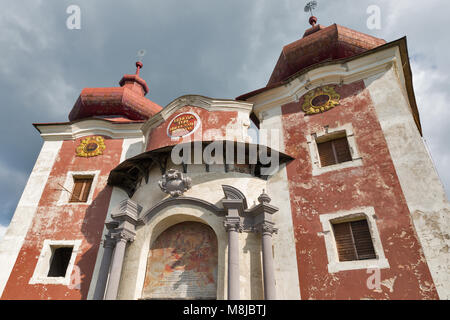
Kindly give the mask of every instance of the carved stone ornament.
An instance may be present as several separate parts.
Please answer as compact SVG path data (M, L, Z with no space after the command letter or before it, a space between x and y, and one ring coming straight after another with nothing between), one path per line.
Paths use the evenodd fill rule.
M235 218L233 218L227 217L224 222L224 226L227 232L232 231L241 232L243 231L243 227L242 222L241 222L239 217Z
M279 233L278 232L278 228L275 228L273 223L271 223L265 222L255 227L253 231L265 235L265 234L270 235Z
M92 157L97 156L102 154L106 147L104 141L103 137L99 136L93 136L95 137L90 137L83 139L79 146L76 149L76 155L82 157Z
M189 177L184 177L180 171L173 169L169 169L166 174L162 176L162 179L158 182L161 189L164 192L171 195L173 197L177 197L182 195L186 191L191 188L192 182Z
M118 232L113 234L112 237L112 238L117 240L115 241L133 242L135 238L135 233L128 230L122 230Z
M304 101L302 107L303 111L308 115L315 114L327 111L333 108L339 104L340 100L340 95L336 92L334 87L328 86L323 86L310 91L304 97Z

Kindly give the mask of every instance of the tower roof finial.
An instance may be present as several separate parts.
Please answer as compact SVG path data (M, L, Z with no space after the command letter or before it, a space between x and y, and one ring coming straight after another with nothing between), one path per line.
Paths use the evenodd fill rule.
M136 64L136 69L137 67L136 71L136 75L139 75L140 70L143 66L143 63L141 61L137 61Z
M317 1L314 0L309 2L305 5L304 11L306 12L310 12L311 16L309 19L309 23L314 27L317 22L317 18L313 15L313 11L317 6Z

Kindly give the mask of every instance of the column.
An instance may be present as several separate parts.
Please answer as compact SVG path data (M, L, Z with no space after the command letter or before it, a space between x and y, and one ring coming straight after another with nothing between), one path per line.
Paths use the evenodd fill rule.
M122 269L126 246L128 241L132 241L135 235L128 232L123 231L116 234L115 237L117 242L115 248L112 262L111 267L109 280L107 289L105 297L105 300L116 300L121 277Z
M277 232L277 228L274 227L275 225L272 219L273 214L277 212L278 208L270 204L271 200L269 196L263 190L262 194L258 198L259 204L252 208L250 213L248 215L253 217L254 232L261 233L262 249L263 271L264 299L268 300L272 300L276 299L275 274L272 247L272 235Z
M112 221L105 224L110 231L111 236L115 241L115 249L113 255L109 276L109 280L106 289L105 300L116 300L121 276L127 242L133 242L136 234L136 227L139 223L139 215L142 209L140 205L129 199L121 202L117 208L111 215Z
M243 230L240 221L240 216L236 217L226 217L225 223L225 227L227 231L228 235L228 300L239 300L240 296L240 283L239 260L239 232Z
M272 235L276 230L273 225L265 222L262 226L262 245L263 267L264 295L265 300L275 300L276 298L275 278L272 247Z
M111 238L110 233L105 236L103 247L104 247L103 255L100 268L98 275L97 283L93 299L96 300L103 300L105 293L106 283L107 283L113 250L115 245L115 240Z

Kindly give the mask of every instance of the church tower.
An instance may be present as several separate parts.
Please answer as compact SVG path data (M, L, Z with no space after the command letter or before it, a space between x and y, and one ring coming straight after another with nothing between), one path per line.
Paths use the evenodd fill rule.
M422 136L422 130L414 93L406 37L387 43L383 40L334 24L324 28L313 15L310 19L311 28L306 31L302 38L284 47L266 87L240 96L236 99L253 103L253 111L260 128L277 128L283 133L280 151L296 158L286 168L298 264L301 296L305 299L450 299L450 256L448 251L450 219L449 205L444 190ZM372 270L380 270L380 286L370 289L366 284Z
M120 87L102 88L84 88L69 114L69 122L33 124L43 138L44 143L7 231L0 245L0 253L2 262L0 276L0 290L3 299L86 299L95 265L106 218L111 208L115 205L114 200L122 192L107 185L107 181L110 171L124 160L142 152L145 144L145 138L140 128L151 117L163 108L145 97L149 90L145 80L139 76L139 71L143 66L141 62L136 62L136 74L124 75L120 82Z
M266 86L233 99L217 99L196 95L187 95L177 98L163 108L146 98L149 88L139 74L143 63L137 61L135 74L123 76L118 88L84 88L69 115L69 122L33 124L45 141L9 227L0 245L0 299L423 299L450 299L449 217L450 209L444 190L422 137L422 130L413 88L406 37L390 42L335 24L324 28L312 15L309 27L300 39L284 46ZM251 133L251 121L257 128L258 140Z

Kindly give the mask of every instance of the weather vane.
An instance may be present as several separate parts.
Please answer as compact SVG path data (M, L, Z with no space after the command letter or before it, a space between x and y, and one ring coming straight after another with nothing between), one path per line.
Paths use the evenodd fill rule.
M137 67L136 71L136 75L139 75L140 70L143 66L143 65L142 61L145 54L146 54L146 50L142 49L137 52L137 58L136 67Z
M147 50L142 49L137 52L137 57L138 61L142 62L144 55L145 57L146 51Z
M313 10L316 9L317 5L317 1L312 1L308 2L305 6L304 11L306 12L310 12L312 17L313 15Z
M317 1L309 1L305 6L304 11L306 12L310 12L311 16L309 19L309 23L310 23L312 27L315 27L316 22L317 24L317 19L314 15L313 17L313 10L316 9L317 5Z

